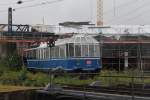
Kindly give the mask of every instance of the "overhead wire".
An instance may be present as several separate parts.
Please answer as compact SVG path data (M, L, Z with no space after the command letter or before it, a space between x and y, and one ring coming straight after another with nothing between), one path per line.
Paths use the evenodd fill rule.
M0 7L8 6L13 5L18 3L15 1L11 2L13 3L2 3L4 4L0 3ZM0 13L4 13L8 12L8 9L2 9L4 10L0 10ZM21 2L24 2L22 3L28 2L32 2L37 0L25 0Z
M54 3L62 1L65 1L63 0L55 0L51 1L47 1L39 3L26 6L14 8L14 10L19 10L27 8L36 7L40 6ZM136 2L134 1L140 1L138 0L132 0L132 1L124 3L118 6L117 5L115 9L114 7L114 10L117 9L121 8L125 6L129 6L129 4L132 5L130 4L135 4ZM130 14L134 14L132 13L138 10L136 9L139 9L143 7L144 6L150 5L149 4L150 2L146 3L148 2L144 3L145 4L141 6L137 8L136 8L133 10L123 15L122 16L124 17L129 15ZM32 2L37 0L31 0L33 1L29 0L24 0L23 3L26 2ZM0 10L0 13L7 12L7 10ZM103 13L107 13L113 10L113 9L106 12ZM114 20L114 19L111 20L107 22L115 21ZM121 16L117 16L120 17L121 17ZM132 3L133 2L135 3ZM115 15L115 12L114 13ZM91 18L92 20L92 17Z
M14 8L14 10L20 10L20 9L31 8L31 7L38 7L38 6L47 5L47 4L52 4L53 3L59 2L64 0L53 0L53 1L45 1L45 2L41 2L41 3L33 4L33 5L29 5L29 6L23 6L23 7ZM127 3L121 4L122 5L116 6L116 5L114 5L114 10L116 10L116 7L117 9L122 8L123 6L127 6L127 5L129 6L129 3L131 5L133 1L135 5L135 1L137 1L137 0L133 0L129 2L126 2ZM26 0L26 2L31 2L30 0ZM114 16L117 13L114 11ZM114 3L116 3L115 0ZM92 20L92 17L91 17L91 20ZM129 14L129 13L126 13ZM147 5L147 3L146 4ZM144 7L142 6L142 7ZM34 0L33 0L34 1ZM138 0L139 1L139 0ZM141 8L141 7L140 7ZM91 13L92 13L92 12ZM108 12L107 12L108 13ZM130 12L131 13L131 12Z
M93 17L93 1L91 0L89 1L90 5L89 4L90 8L90 20L92 23Z
M126 7L130 5L136 4L139 0L132 0L121 4L117 6L116 4L115 7L115 8L120 9L124 7ZM106 14L110 14L111 11L111 14L114 9L111 9L103 13ZM116 3L116 1L113 2ZM136 2L135 3L135 1L136 1Z
M65 0L55 0L51 1L46 1L39 3L34 4L26 6L24 6L13 8L14 11L23 9L27 8L36 7L44 5L46 5L59 2L63 1ZM37 0L31 0L33 1L29 0L25 0L27 1L23 1L23 3L26 2L32 2ZM7 12L9 10L5 9L7 10L0 10L0 13Z
M113 6L114 12L114 16L116 16L116 0L113 0Z
M133 21L138 18L142 16L148 12L150 11L150 9L145 9L147 10L143 11L135 16L131 18L129 18L123 21L131 21L129 22Z
M17 4L17 1L13 1L12 3L0 3L0 6L4 7L2 6L7 6L15 4ZM20 2L24 3L36 1L38 0L24 0ZM18 2L19 2L19 1L18 0Z
M118 8L118 9L126 6L132 4L132 2L138 1L136 0L132 0L132 1L124 3L115 7L117 8ZM21 2L23 2L23 3L36 1L38 0L25 0ZM111 9L105 12L103 13L106 14L107 14L113 11L113 9ZM6 4L0 4L1 5L6 5L4 6L9 5L10 5L10 3ZM14 4L16 4L16 2L11 3ZM59 0L61 1L63 0ZM50 2L51 2L51 1L50 0ZM36 5L36 4L35 3L35 5ZM42 4L41 3L41 5L42 5ZM33 4L33 6L34 6L34 5Z
M39 3L26 6L19 7L13 8L14 11L23 9L27 8L36 7L44 5L46 5L59 2L64 1L65 0L54 0L52 1L46 1ZM3 12L4 12L8 10L4 10L0 11L0 13ZM25 1L27 2L31 2L31 1L27 0ZM34 1L36 0L31 0Z
M36 0L26 0L24 1L22 2L29 2L38 1Z
M138 1L140 1L140 0L130 0L131 1L125 2L125 3L122 3L120 5L116 5L116 0L113 1L114 4L114 9L111 9L104 12L103 12L103 15L106 15L109 14L113 12L113 10L114 10L114 15L116 15L116 11L115 10L123 8L123 7L128 7L129 5L132 5L138 3ZM91 6L91 13L94 13L92 12L93 10L92 8L93 6L91 6L92 5L92 2L91 2L91 5L90 6ZM91 14L91 20L92 20L92 14ZM137 1L135 2L135 1ZM92 0L91 0L92 1Z
M19 10L27 8L36 7L44 5L46 5L59 2L63 1L65 0L55 0L51 1L47 1L35 4L27 6L20 7L16 8L13 9L18 10Z
M117 16L114 18L108 21L108 22L112 22L111 23L115 21L123 19L124 18L129 16L130 15L135 14L135 11L136 13L139 9L144 8L147 6L149 6L150 2L147 2L142 5L133 9L134 10L131 10L128 12L122 15L118 16ZM133 14L133 12L134 12L134 13ZM116 19L117 19L118 20L116 20Z
M134 5L140 1L141 0L131 0L127 2L121 3L120 5L116 5L116 0L114 0L113 3L114 5L113 6L114 8L106 11L102 13L104 14L102 15L107 15L112 13L113 11L115 17L116 15L116 10L119 9L124 8L122 7L127 7L134 4Z

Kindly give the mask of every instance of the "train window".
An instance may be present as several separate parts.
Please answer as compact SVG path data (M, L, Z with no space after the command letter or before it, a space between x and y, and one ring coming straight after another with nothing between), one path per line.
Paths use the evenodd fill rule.
M45 49L45 57L47 60L48 56L48 51L46 47Z
M81 45L79 44L75 44L75 57L81 57Z
M89 47L89 55L90 57L94 57L94 44L90 44Z
M82 57L88 57L88 45L82 45Z
M31 59L33 59L33 49L31 52Z
M85 42L87 41L85 37L81 37L81 41L82 45L83 43L87 43ZM79 41L78 40L78 42L79 42Z
M32 54L33 60L35 57L35 49L34 51L33 49Z
M59 51L60 49L59 53L60 51L60 58L64 58L66 53L65 52L65 46L60 46Z
M46 48L46 57L48 60L49 56L49 50L50 49Z
M29 52L29 56L32 60L32 51Z
M50 48L48 48L48 55L47 53L48 57L49 59L51 55L50 54Z
M45 50L41 49L42 57L43 60L44 58L44 51Z
M46 48L43 49L44 54L44 58L45 60L47 55L46 52Z
M40 59L42 59L42 50L40 48Z
M45 60L47 55L46 52L46 48L42 49L44 50L44 58Z
M55 56L55 48L51 48L51 57L49 58L54 58Z
M76 56L75 53L75 45L74 44L70 44L69 47L70 57L75 57Z
M68 57L74 57L74 44L72 43L70 43L66 45L67 47L67 48L66 52Z
M58 58L59 58L59 47L55 47L55 52L54 50L55 54L55 57Z
M36 54L36 59L38 59L38 50L39 49L35 50Z
M44 59L44 51L45 50L41 49L42 53L42 59Z
M45 53L43 47L42 49L42 59L46 58L45 57Z
M66 44L66 56L69 57L70 57L69 50L69 44Z
M46 59L47 58L46 49L47 48L42 49L44 50L44 59Z
M31 52L31 57L33 60L33 49Z
M94 57L100 57L100 49L98 44L94 46L96 47L95 48Z
M41 49L41 59L43 59L44 54L43 53L43 49Z
M38 55L38 59L40 59L40 50L38 48L37 53Z
M34 59L38 58L37 57L37 53L36 55L37 51L38 50L34 50Z
M31 49L30 54L30 58L33 59L32 53L33 51Z
M42 49L40 49L40 59L42 59Z

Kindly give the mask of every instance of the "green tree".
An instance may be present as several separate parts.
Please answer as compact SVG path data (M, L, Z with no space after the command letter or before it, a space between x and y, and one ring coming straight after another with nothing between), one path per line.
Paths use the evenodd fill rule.
M5 58L5 66L11 69L20 69L22 65L22 60L21 56L20 56L15 52L9 55Z

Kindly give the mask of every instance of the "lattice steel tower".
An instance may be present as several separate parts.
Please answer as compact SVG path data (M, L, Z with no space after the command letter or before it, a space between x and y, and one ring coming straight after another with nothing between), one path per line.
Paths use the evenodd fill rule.
M97 0L97 16L96 25L99 26L103 26L103 0Z

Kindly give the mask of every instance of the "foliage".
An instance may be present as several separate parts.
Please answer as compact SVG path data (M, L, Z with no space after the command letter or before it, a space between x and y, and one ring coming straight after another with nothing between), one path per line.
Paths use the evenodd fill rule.
M31 86L46 86L44 85L48 84L49 80L48 82L48 76L46 74L42 73L32 73L26 70L27 69L23 69L19 71L7 71L3 72L0 76L0 84L11 85L16 85Z
M132 78L129 77L136 76L140 76L139 72L137 71L128 71L120 72L114 71L102 70L100 74L95 76L91 78L83 79L81 79L81 76L72 76L67 74L57 76L52 78L53 85L54 84L58 84L62 85L66 84L79 85L88 85L95 81L99 81L100 83L100 85L107 86L123 85L127 85L128 86L132 82ZM20 70L4 70L3 68L3 73L0 74L0 84L11 85L31 86L42 87L49 83L50 81L50 76L48 74L40 72L34 73L30 72L25 68L24 67ZM141 84L143 82L147 84L150 84L150 79L148 78L147 78L144 80L140 78L135 78L134 81L134 83ZM121 76L119 77L108 77L110 76Z
M3 68L5 69L3 70L18 70L19 69L20 71L22 64L22 59L16 52L12 52L14 53L10 54L6 57L1 59L0 62L0 68L4 69Z
M7 62L6 63L7 67L10 67L12 69L19 69L22 64L22 59L15 51L13 54L9 55L6 59Z
M46 86L44 85L48 84L49 80L49 78L46 74L40 73L32 74L34 73L27 73L27 79L24 81L24 85L27 86Z

